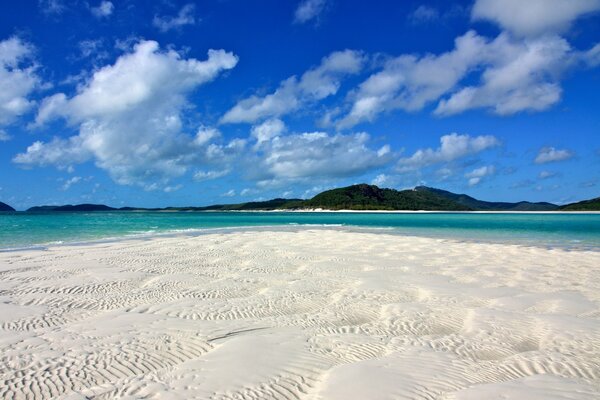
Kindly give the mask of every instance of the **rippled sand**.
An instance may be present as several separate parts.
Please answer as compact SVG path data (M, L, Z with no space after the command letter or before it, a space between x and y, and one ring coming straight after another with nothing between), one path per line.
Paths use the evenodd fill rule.
M445 240L331 230L303 229L285 232L268 231L229 233L51 248L47 250L0 253L0 399L60 398L248 399L600 399L600 252L536 248L501 244L463 243Z

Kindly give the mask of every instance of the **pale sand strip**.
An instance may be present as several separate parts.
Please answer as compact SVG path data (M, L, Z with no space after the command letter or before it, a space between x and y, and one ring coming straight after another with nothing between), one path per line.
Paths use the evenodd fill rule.
M600 399L600 252L555 250L500 244L464 243L435 239L320 229L300 229L296 232L260 231L163 238L0 254L0 399L67 398L282 399Z

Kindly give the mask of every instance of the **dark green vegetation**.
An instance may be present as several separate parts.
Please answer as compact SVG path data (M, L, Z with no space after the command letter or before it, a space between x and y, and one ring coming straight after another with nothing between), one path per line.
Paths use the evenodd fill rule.
M81 204L77 205L73 205L51 206L42 206L32 207L26 211L33 212L45 212L49 211L64 212L73 212L104 211L113 211L117 209L105 205L89 204Z
M374 185L360 184L326 191L317 195L311 199L304 202L304 207L311 208L319 208L336 210L340 209L359 210L408 210L467 211L472 209L468 207L428 191L418 190L409 190L399 191L392 189L382 189Z
M600 211L600 198L567 205L560 207L552 203L542 202L535 203L524 201L514 203L504 202L491 202L479 200L465 194L458 194L438 189L421 186L408 190L383 189L373 185L361 184L325 191L308 200L278 198L266 201L215 205L199 207L136 208L132 207L114 208L103 205L88 204L56 206L45 206L33 207L26 211L34 212L61 211L65 212L84 211L246 211L319 209L340 210L407 210L414 211L418 210L431 211L551 211L555 210L574 211ZM2 206L9 207L8 211L13 209L0 202L0 211Z
M600 211L600 197L597 198L583 201L562 206L560 209L562 211Z
M10 206L9 205L2 202L0 202L0 211L3 212L11 211L15 211L15 209Z
M504 202L490 202L479 200L465 194L457 194L439 189L431 188L424 186L415 187L415 190L432 193L467 207L471 210L484 211L551 211L556 210L560 207L551 203L544 202L534 203L523 201L514 203Z

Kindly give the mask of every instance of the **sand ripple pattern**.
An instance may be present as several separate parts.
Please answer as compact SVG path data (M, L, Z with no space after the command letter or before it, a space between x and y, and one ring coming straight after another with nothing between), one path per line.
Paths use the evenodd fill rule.
M296 230L244 232L162 238L16 252L0 253L0 399L310 399L314 400L337 399L600 399L600 251L573 251L488 243L470 243L340 230L300 228Z

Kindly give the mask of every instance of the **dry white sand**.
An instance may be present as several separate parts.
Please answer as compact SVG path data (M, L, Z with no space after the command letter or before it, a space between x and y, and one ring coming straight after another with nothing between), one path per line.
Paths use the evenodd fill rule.
M0 254L0 399L51 398L258 399L600 399L600 252L537 248L319 229L300 229L296 232L257 231L61 247Z

